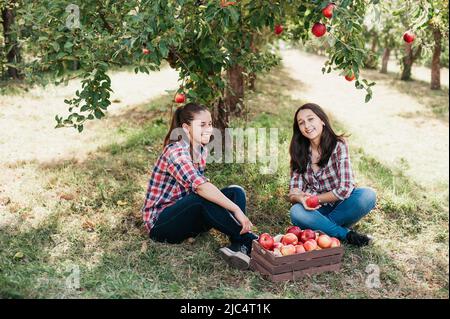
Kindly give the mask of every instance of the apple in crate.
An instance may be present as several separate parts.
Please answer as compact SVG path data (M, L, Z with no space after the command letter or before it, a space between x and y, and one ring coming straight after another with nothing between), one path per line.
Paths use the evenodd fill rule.
M300 238L303 243L311 239L314 239L314 241L316 237L316 233L313 230L309 229L307 229L303 231Z
M310 239L306 241L303 245L306 251L311 251L316 250L317 246L317 242L313 239Z
M331 248L336 247L340 247L341 244L340 243L339 239L335 238L336 237L331 237L331 244L330 246Z
M283 245L283 244L278 242L274 242L272 249L274 250L276 249L280 250Z
M289 228L288 226L286 233L289 234L287 233L292 233L296 235L299 241L300 241L300 238L302 231L300 228L301 227L295 226L290 226Z
M296 249L294 245L288 244L290 245L286 245L282 246L280 250L282 255L284 256L291 255L296 253Z
M318 246L322 248L327 248L331 247L332 243L332 242L331 238L327 235L323 234L324 235L320 235L317 240Z
M282 244L284 245L288 245L290 244L295 246L298 242L298 239L296 235L292 233L286 233L288 234L284 235L281 241Z
M268 250L271 250L273 246L274 242L273 238L268 233L264 233L260 235L258 239L259 244L264 248Z
M297 244L296 246L295 244L296 254L300 253L304 253L306 251L303 245L304 244Z
M274 256L279 257L283 256L279 248L275 248L273 251Z

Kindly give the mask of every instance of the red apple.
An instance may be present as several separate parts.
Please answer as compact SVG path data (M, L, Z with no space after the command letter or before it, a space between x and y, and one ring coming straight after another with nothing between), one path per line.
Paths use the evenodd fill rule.
M335 238L336 237L331 237L331 243L330 247L332 248L335 247L339 247L341 245L339 239Z
M143 48L142 51L143 54L146 55L150 54L152 52L148 49L146 48Z
M310 239L306 241L303 245L306 251L310 251L318 249L317 248L317 243L314 239Z
M274 30L275 34L278 35L282 33L284 29L282 25L275 25Z
M403 36L404 41L407 43L412 43L415 39L416 36L415 35L412 31L406 31Z
M355 76L353 72L349 75L346 75L345 78L347 81L353 81L355 78Z
M273 246L274 242L273 238L267 233L264 233L260 235L258 239L259 244L264 248L268 250L271 250Z
M304 244L297 244L296 246L295 244L296 254L300 253L304 253L306 251L303 245Z
M184 103L186 100L185 94L181 93L177 93L175 96L175 102L178 103Z
M282 256L281 252L279 248L277 248L273 250L273 254L277 257L281 257Z
M312 28L312 33L317 37L322 37L326 32L326 27L325 25L318 22L314 24Z
M319 201L318 196L311 196L306 199L306 203L309 208L314 208L318 206L319 206Z
M310 229L307 229L303 231L300 238L303 243L304 243L310 239L315 240L316 235L314 231Z
M281 241L281 242L283 245L287 245L291 244L292 245L296 245L298 242L298 238L295 234L291 233L286 233L288 234L284 235Z
M286 245L282 247L281 247L280 251L283 256L291 255L296 253L296 249L294 245L288 244L290 245Z
M299 241L300 239L300 238L302 231L298 226L290 226L289 228L288 226L286 233L292 233L296 235Z
M335 4L331 3L329 3L322 11L323 16L324 16L329 19L332 18L333 14L333 9L334 11Z
M318 245L322 248L328 248L330 247L332 243L331 238L327 235L323 234L325 235L320 235L317 240Z

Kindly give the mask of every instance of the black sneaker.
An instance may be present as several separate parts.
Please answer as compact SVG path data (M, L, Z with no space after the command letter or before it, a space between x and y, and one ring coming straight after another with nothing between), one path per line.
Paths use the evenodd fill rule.
M246 245L240 245L239 250L235 251L231 249L232 245L229 247L224 247L219 249L219 252L222 258L231 266L240 270L244 270L249 269L250 263L250 259L249 255L246 254L247 250L245 246ZM235 248L237 247L232 247Z
M358 247L360 247L368 245L372 242L373 239L369 236L362 234L359 233L353 230L351 230L347 235L345 241L346 242L349 244L354 245Z

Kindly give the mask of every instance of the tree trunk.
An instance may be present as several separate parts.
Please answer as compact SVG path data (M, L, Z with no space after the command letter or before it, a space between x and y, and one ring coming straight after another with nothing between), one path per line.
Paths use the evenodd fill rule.
M4 34L5 46L7 48L11 48L6 52L7 64L15 64L20 62L21 58L18 44L17 37L12 30L13 25L15 20L14 13L13 9L9 7L5 7L1 12L2 16L2 22ZM22 78L22 76L17 68L12 66L8 66L7 71L7 77L18 80Z
M225 104L232 115L237 116L241 115L243 107L244 91L244 73L243 75L244 68L238 65L231 66L231 68L227 70L228 87L225 94Z
M387 73L387 69L390 56L391 50L390 48L386 47L384 50L383 56L382 59L382 67L380 72L385 74Z
M432 60L431 77L431 89L434 90L440 90L441 88L440 77L440 61L441 51L442 39L442 35L438 27L433 29L433 34L435 43L434 48Z
M229 111L226 104L221 98L218 103L214 112L214 126L222 131L222 134L229 125Z
M403 68L401 76L401 80L406 81L412 80L411 79L412 68L413 60L413 54L412 45L407 43L405 45L405 55L402 59L402 64Z

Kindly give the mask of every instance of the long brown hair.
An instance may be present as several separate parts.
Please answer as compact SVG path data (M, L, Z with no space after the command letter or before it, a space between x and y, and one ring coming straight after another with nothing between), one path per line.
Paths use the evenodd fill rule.
M190 125L194 118L194 115L199 113L203 111L209 111L206 107L202 105L194 103L189 103L177 108L173 115L170 128L165 138L164 143L164 147L169 144L173 142L179 141L182 137L178 136L176 140L171 140L170 137L173 130L177 128L181 128L182 124L186 124Z
M323 168L327 163L338 141L346 142L344 140L345 134L337 135L334 131L331 125L328 117L321 107L319 105L312 103L307 103L298 108L294 117L293 130L293 134L289 149L291 160L290 159L291 173L295 170L298 170L301 175L306 171L309 153L310 140L303 135L300 130L297 119L298 113L302 110L308 109L315 113L322 121L326 125L324 125L320 140L320 144L321 156L318 165Z

